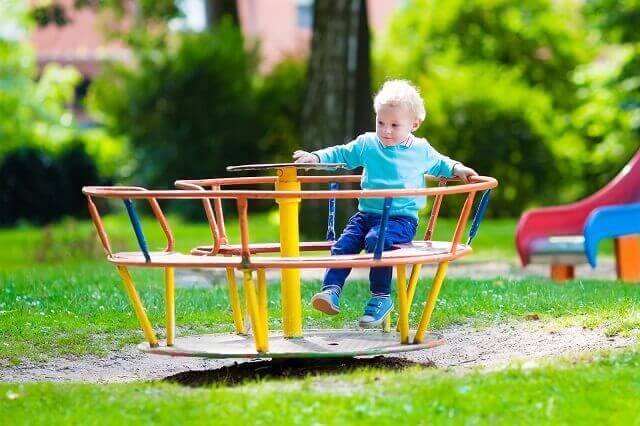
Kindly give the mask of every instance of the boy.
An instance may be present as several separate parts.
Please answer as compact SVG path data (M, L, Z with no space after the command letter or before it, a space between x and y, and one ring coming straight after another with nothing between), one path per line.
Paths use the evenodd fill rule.
M477 174L474 170L439 153L424 139L415 137L412 133L419 127L426 114L423 101L417 89L406 80L392 80L385 83L374 99L374 107L376 114L376 132L364 133L348 144L334 146L309 153L299 150L294 152L293 157L296 163L345 163L348 169L363 167L361 189L424 188L424 174L446 177L456 176L465 182ZM364 198L359 200L358 212L350 218L342 234L331 249L332 255L359 253L363 248L370 254L374 251L380 227L383 199ZM386 232L384 249L388 250L393 245L412 241L417 229L418 211L424 204L424 197L393 199ZM370 270L370 288L372 295L358 324L363 328L373 328L380 325L393 308L390 292L392 267L377 267ZM321 292L315 294L311 300L312 306L323 313L334 315L340 313L339 298L350 268L331 268L326 271Z

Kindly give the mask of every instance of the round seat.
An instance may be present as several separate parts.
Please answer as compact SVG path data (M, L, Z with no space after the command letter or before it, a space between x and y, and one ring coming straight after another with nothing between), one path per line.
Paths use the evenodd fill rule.
M221 250L217 256L209 256L205 246L203 250L193 249L199 254L185 254L177 252L149 252L150 260L149 262L141 252L118 252L109 256L109 261L118 265L150 267L244 268L252 269L269 268L301 268L354 267L391 266L413 264L426 264L452 260L465 255L471 251L471 247L460 243L456 251L452 254L450 242L432 241L415 241L410 245L397 246L391 250L383 252L381 259L374 259L374 253L365 253L349 255L313 255L289 257L251 255L249 263L243 263L243 257L237 254L227 255ZM270 250L276 245L272 244L261 247Z

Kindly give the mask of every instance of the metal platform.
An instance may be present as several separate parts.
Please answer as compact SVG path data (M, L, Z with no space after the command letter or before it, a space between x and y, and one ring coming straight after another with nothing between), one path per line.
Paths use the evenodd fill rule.
M138 345L139 350L150 354L174 356L200 357L207 358L316 358L366 356L412 351L431 348L442 345L445 341L442 335L437 333L428 333L423 344L400 344L399 333L395 332L385 333L380 330L305 330L303 338L284 338L282 332L272 332L269 336L269 351L264 353L256 353L253 337L229 333L182 337L176 338L174 346L167 347L165 341L161 341L159 347L151 347L145 342Z

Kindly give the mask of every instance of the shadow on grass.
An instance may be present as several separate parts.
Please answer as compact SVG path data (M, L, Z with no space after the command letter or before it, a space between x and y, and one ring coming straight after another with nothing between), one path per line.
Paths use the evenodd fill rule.
M195 371L182 372L164 379L164 381L190 387L203 387L218 384L233 386L249 381L268 379L303 378L309 376L331 375L348 373L357 369L372 368L389 371L398 371L409 367L428 368L435 367L434 363L417 363L403 358L377 356L370 358L349 358L301 359L277 359L238 363L213 370Z

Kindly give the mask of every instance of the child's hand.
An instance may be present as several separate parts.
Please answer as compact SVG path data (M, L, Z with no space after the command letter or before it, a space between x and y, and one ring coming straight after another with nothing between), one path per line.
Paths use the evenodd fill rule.
M474 170L470 168L465 166L461 163L454 164L453 172L455 176L459 178L465 183L469 183L470 177L474 176L478 176L478 173Z
M314 154L305 151L299 150L298 150L293 153L293 158L295 161L295 163L309 163L313 164L318 163L320 162L319 157Z

